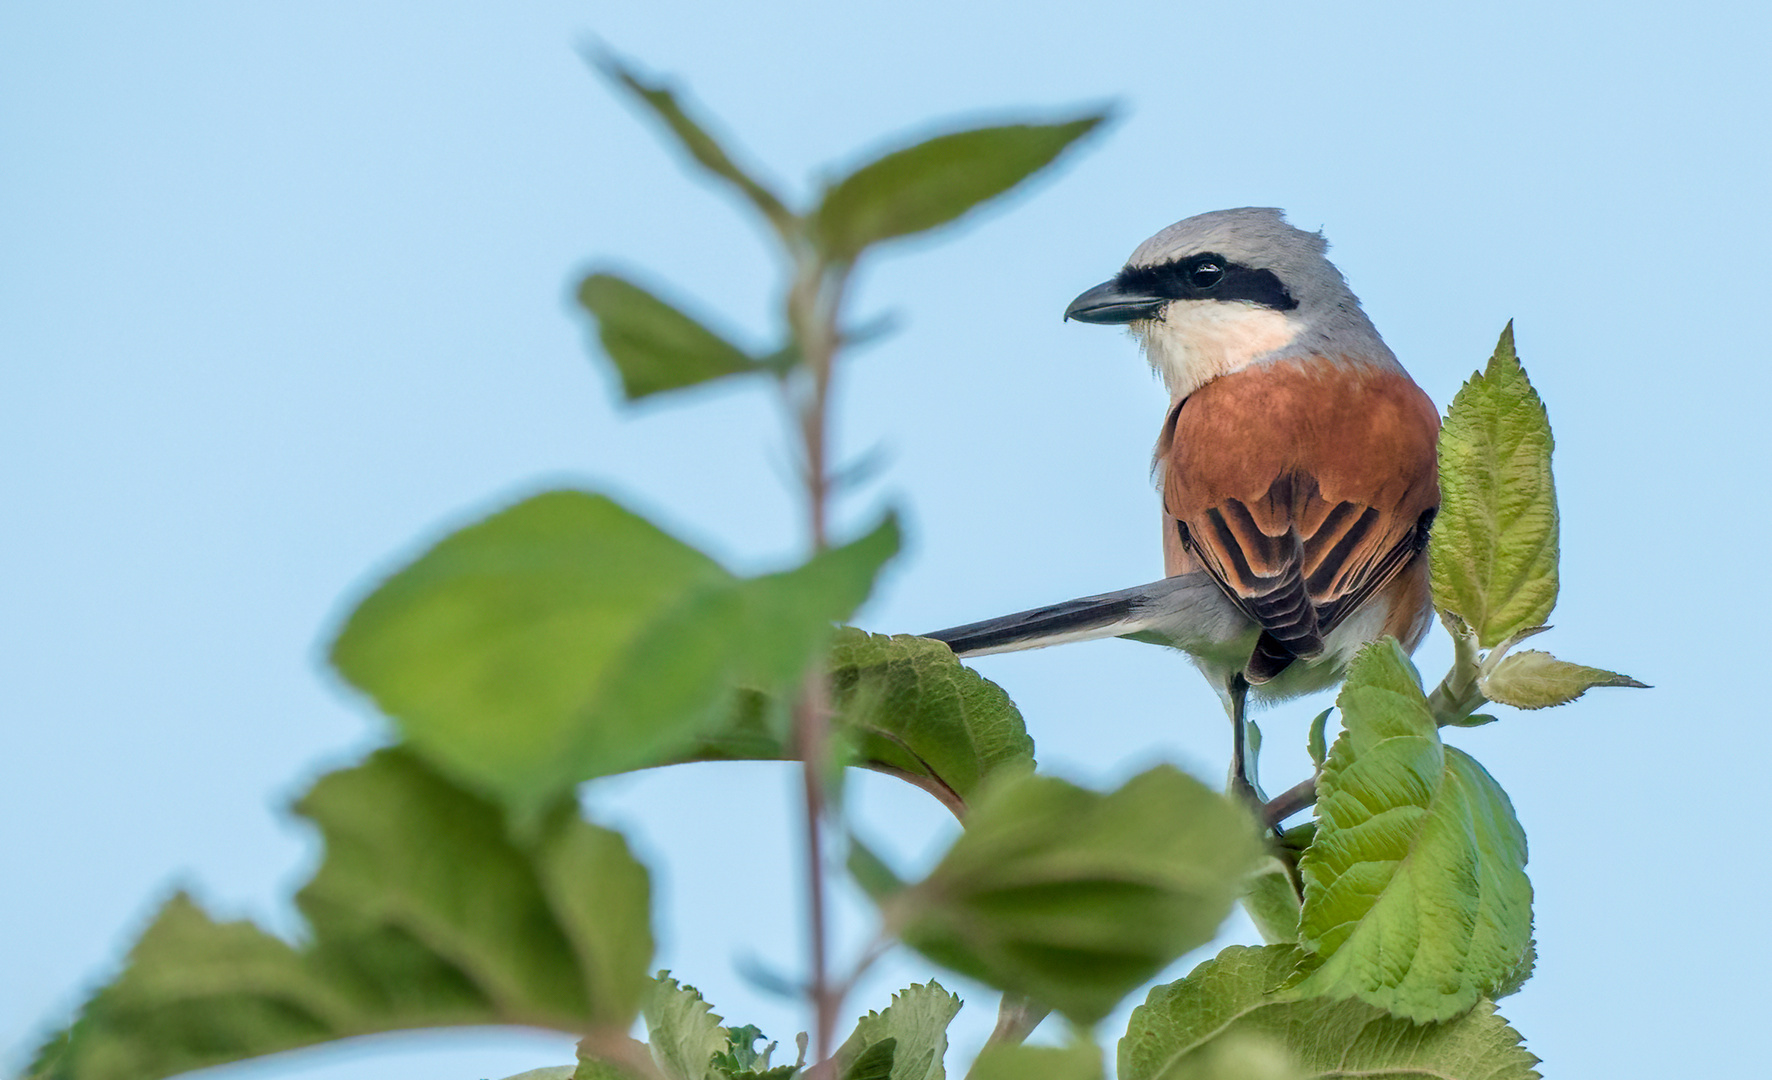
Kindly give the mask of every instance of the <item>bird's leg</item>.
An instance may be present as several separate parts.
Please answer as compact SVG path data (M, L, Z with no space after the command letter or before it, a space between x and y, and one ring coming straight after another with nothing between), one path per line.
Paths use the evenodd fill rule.
M1228 698L1233 729L1230 785L1233 792L1259 812L1263 801L1251 777L1252 763L1248 745L1248 727L1245 713L1249 684L1242 671L1236 671L1230 678L1228 685Z

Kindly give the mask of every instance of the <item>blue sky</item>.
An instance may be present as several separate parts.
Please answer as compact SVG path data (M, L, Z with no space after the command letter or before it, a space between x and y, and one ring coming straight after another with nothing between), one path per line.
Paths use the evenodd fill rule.
M1509 789L1531 842L1539 974L1502 1007L1554 1075L1719 1074L1758 1056L1767 870L1752 854L1770 737L1757 702L1768 452L1765 298L1772 283L1766 11L1746 5L1483 5L887 4L66 3L0 9L0 675L0 835L7 899L0 941L0 1064L7 1065L113 967L155 902L184 883L219 911L292 927L288 898L316 851L281 808L317 774L362 754L384 728L319 662L350 599L446 528L543 486L568 482L615 493L743 570L781 566L798 548L779 413L758 391L718 389L622 410L567 298L589 266L634 272L742 339L762 343L778 274L755 228L672 156L575 54L593 33L650 70L678 75L753 161L798 195L820 171L939 123L1114 101L1119 120L1014 203L880 257L861 274L858 315L894 314L902 329L853 358L838 401L844 450L884 452L885 471L843 507L850 526L900 507L911 543L861 621L874 630L924 630L1147 580L1160 574L1156 502L1145 470L1165 398L1122 334L1059 321L1065 305L1164 224L1212 208L1269 204L1318 229L1388 342L1442 408L1509 318L1554 423L1563 514L1563 595L1545 648L1655 684L1453 735ZM790 1041L798 1013L745 981L742 966L798 967L790 774L776 765L687 768L594 787L591 812L634 833L664 896L661 959L727 1014ZM1110 641L980 662L1022 705L1046 768L1106 784L1160 759L1219 777L1226 743L1218 703L1181 657ZM519 1032L380 1040L237 1068L230 1078L491 1078L570 1059L569 1040ZM946 843L944 812L882 778L855 788L861 827L911 867ZM1274 787L1304 774L1303 729L1320 704L1302 701L1265 715ZM966 1053L990 1027L992 996L952 979L968 1002L954 1030ZM903 955L860 990L856 1011L934 969ZM1416 660L1436 678L1450 651L1437 630Z

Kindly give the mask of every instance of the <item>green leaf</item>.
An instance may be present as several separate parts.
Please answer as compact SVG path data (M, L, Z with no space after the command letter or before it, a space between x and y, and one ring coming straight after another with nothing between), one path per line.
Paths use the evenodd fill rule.
M1033 745L1018 711L1003 690L959 662L944 644L908 635L873 635L846 626L837 632L829 659L830 684L836 713L832 729L843 750L845 763L897 775L929 791L958 812L986 780L999 776L1020 775L1034 770ZM776 704L760 693L739 697L723 723L700 732L684 760L777 760L789 755L782 733L772 728L769 718Z
M700 591L730 587L733 580L718 564L605 497L556 490L527 499L447 537L385 582L354 611L332 648L332 662L347 680L370 695L420 752L489 789L519 799L560 791L576 777L561 762L577 729L602 726L617 749L607 771L642 763L673 737L644 728L655 718L607 718L596 715L602 683L622 673L627 648L649 625Z
M967 817L967 829L927 879L890 899L885 906L889 925L912 947L954 970L1051 1006L1078 1023L1091 1024L1105 1016L1124 996L1185 952L1209 940L1227 913L1259 851L1254 824L1243 808L1173 768L1161 765L1105 796L1050 777L1024 776L988 785Z
M1299 949L1289 946L1231 947L1196 968L1187 978L1152 990L1145 1003L1134 1011L1118 1054L1120 1080L1191 1080L1208 1077L1390 1077L1447 1080L1534 1080L1536 1059L1520 1045L1520 1038L1486 1000L1449 1022L1416 1024L1356 1001L1286 1000L1270 992L1300 960ZM1214 1071L1206 1066L1238 1063L1237 1071Z
M944 644L908 635L874 635L847 628L839 632L831 653L831 686L840 712L839 729L847 733L855 758L869 767L935 783L962 800L970 800L987 780L1033 772L1033 745L1017 708L1001 688L960 663Z
M960 999L933 981L926 984L915 984L894 995L887 1008L877 1013L871 1011L859 1021L854 1031L835 1054L839 1074L848 1074L870 1049L886 1042L894 1043L889 1072L890 1080L945 1080L944 1059L947 1048L946 1028L962 1006Z
M888 1038L869 1046L845 1067L841 1068L839 1074L842 1080L889 1080L895 1056L896 1039Z
M1318 781L1317 834L1299 862L1305 889L1299 941L1310 952L1293 987L1295 996L1353 997L1418 1022L1450 1019L1510 983L1527 956L1531 940L1531 888L1525 874L1526 842L1506 794L1473 758L1442 744L1413 668L1392 638L1365 647L1355 659L1337 702L1345 726Z
M846 867L851 877L867 896L878 904L905 888L905 884L884 860L852 832L848 838L848 852L846 860Z
M1250 877L1242 902L1246 911L1267 943L1295 943L1298 939L1298 929L1301 906L1291 873L1278 858L1269 858L1266 868Z
M866 537L783 573L738 580L704 556L604 497L561 490L536 496L449 536L380 586L353 614L332 649L333 662L344 677L371 696L417 750L525 814L584 779L681 759L700 732L731 715L750 687L781 696L827 645L834 626L864 600L879 567L898 547L898 529L890 517Z
M767 1055L775 1045L772 1041L761 1055L755 1048L755 1043L765 1037L759 1028L749 1024L727 1029L728 1048L714 1057L714 1063L717 1068L731 1074L752 1072L759 1068L767 1068Z
M826 255L834 261L851 261L870 245L935 228L954 220L977 205L1005 193L1055 160L1060 153L1107 118L1104 112L1055 123L1025 123L981 128L942 135L881 156L831 185L812 218L813 233Z
M581 1044L579 1051L579 1062L570 1080L642 1080L643 1074L632 1069L626 1069L610 1061L587 1055L585 1046ZM625 1039L630 1045L628 1052L638 1060L644 1061L649 1057L646 1045L635 1040Z
M600 342L619 373L626 399L632 401L658 393L693 386L728 376L756 373L767 369L745 352L655 295L621 278L605 273L593 273L583 280L576 295L580 304L596 321Z
M1506 655L1491 673L1478 680L1484 696L1492 701L1528 710L1564 704L1579 698L1589 689L1596 687L1620 687L1649 688L1644 684L1627 676L1606 670L1564 662L1545 652L1529 650Z
M1091 1043L1083 1042L1061 1047L1018 1045L987 1045L975 1061L965 1080L1103 1080L1103 1066L1100 1049Z
M1327 721L1334 708L1330 708L1319 713L1310 724L1307 736L1307 750L1314 765L1320 768L1324 764L1327 754L1326 727Z
M1545 408L1517 359L1510 321L1484 373L1473 375L1455 397L1439 436L1439 461L1442 504L1431 534L1432 589L1437 606L1460 616L1475 632L1482 647L1492 648L1517 630L1544 623L1555 604L1558 588L1558 515L1551 469L1552 436Z
M521 1025L577 1033L626 1028L637 1012L651 950L646 875L617 835L583 822L570 802L556 803L527 840L517 840L499 808L449 781L403 750L390 748L352 769L324 776L296 808L320 827L327 851L313 879L295 898L310 927L306 943L296 948L246 922L217 923L181 892L169 902L137 943L121 976L89 1001L53 1075L74 1080L146 1080L358 1035L450 1025Z
M630 93L659 119L693 160L709 173L729 184L767 219L778 233L787 234L795 228L795 219L776 195L738 166L707 130L681 107L673 90L663 83L649 83L611 53L604 51L588 57L589 61L607 77Z
M647 999L644 1011L652 1057L660 1072L669 1080L710 1080L714 1077L713 1064L715 1057L728 1051L730 1042L728 1030L721 1025L721 1019L694 987L680 984L666 972L660 971L652 994Z

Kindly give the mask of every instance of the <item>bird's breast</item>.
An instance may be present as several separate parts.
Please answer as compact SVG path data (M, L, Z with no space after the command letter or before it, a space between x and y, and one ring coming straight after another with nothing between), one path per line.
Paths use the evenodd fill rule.
M1211 301L1172 300L1159 317L1132 325L1150 364L1163 379L1173 399L1184 398L1212 380L1242 370L1258 358L1291 345L1301 327L1281 311L1252 304Z

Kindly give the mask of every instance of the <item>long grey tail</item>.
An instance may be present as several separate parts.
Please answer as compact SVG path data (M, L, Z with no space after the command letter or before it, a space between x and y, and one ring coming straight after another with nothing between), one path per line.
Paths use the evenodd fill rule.
M1129 637L1196 651L1196 646L1220 641L1241 632L1240 617L1205 573L1173 577L1127 589L1072 600L993 619L958 626L920 635L947 643L957 655L965 657L1045 647L1064 643L1114 637Z

